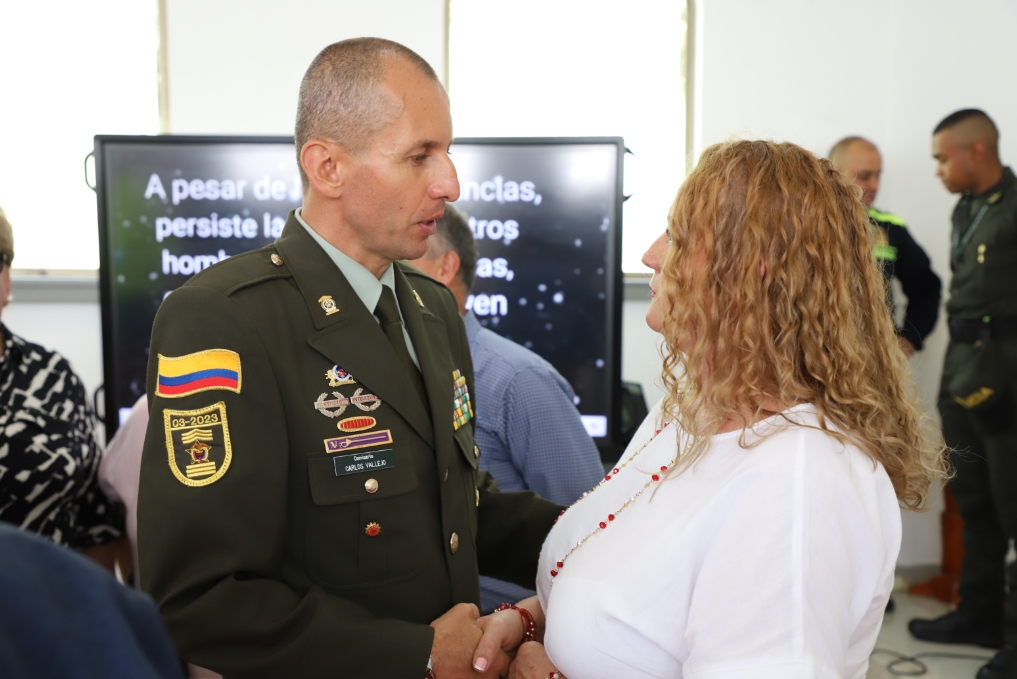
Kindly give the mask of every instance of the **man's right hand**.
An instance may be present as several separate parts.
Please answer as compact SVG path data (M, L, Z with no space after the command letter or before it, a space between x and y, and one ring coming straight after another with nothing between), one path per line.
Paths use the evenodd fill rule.
M435 629L431 655L434 673L437 679L492 679L507 674L510 659L502 650L482 673L473 668L474 652L483 634L477 624L479 613L477 606L470 604L459 604L430 624Z

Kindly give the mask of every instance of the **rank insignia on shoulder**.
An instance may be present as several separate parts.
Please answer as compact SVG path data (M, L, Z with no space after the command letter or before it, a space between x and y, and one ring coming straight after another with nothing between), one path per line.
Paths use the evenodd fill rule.
M167 398L179 398L201 392L220 389L241 393L241 361L238 353L230 350L222 349L212 349L176 357L158 356L158 377L155 395Z
M454 403L453 422L454 430L457 430L470 421L473 417L472 405L465 378L459 370L455 370L452 375L454 382Z
M320 305L325 312L327 316L338 312L339 309L332 297L329 295L323 295L318 301Z
M163 409L163 415L169 467L175 478L184 485L198 487L209 485L221 479L229 467L232 457L232 449L224 402L219 402L210 406L193 410L183 410Z
M344 369L337 365L335 365L326 372L326 377L329 383L329 386L334 387L350 384L355 384L356 380Z
M412 289L413 295L414 297L419 306L423 308L424 304L421 298L415 289L413 291Z

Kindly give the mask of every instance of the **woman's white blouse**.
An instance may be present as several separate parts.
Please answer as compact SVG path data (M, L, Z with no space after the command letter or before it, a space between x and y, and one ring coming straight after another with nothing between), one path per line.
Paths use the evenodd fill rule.
M574 545L614 512L687 443L687 435L670 424L621 472L566 512L544 542L537 581L539 598L547 619L545 645L552 662L570 679L666 677L724 679L864 678L891 588L901 537L901 516L894 490L885 470L854 446L846 446L822 431L792 424L779 416L760 422L746 436L752 447L739 446L740 431L713 436L708 452L694 466L651 487L601 532L591 538L569 558L552 584L551 569ZM660 407L657 403L622 457L628 458L653 436ZM799 424L818 426L814 407L805 403L783 414Z

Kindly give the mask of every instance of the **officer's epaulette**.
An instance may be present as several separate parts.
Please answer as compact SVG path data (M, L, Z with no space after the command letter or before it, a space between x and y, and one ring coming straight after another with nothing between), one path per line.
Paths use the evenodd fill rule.
M881 211L875 208L869 208L868 212L868 216L876 221L892 224L901 227L906 227L906 221L900 216L890 213Z
M272 244L260 249L232 256L204 270L186 282L184 286L195 285L215 289L228 296L241 289L269 280L292 277L292 274Z

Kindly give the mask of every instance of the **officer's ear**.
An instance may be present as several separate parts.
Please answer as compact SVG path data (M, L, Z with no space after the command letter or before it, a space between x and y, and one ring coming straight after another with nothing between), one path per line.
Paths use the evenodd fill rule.
M300 161L311 185L317 193L329 198L337 198L341 196L344 183L344 174L349 162L349 155L345 148L331 141L319 139L313 139L306 142L301 150Z
M978 168L984 163L988 156L988 149L984 142L977 140L969 144L968 153L973 165Z
M461 263L460 257L454 249L450 249L442 255L441 268L441 274L440 281L451 288L452 283L457 279Z

